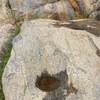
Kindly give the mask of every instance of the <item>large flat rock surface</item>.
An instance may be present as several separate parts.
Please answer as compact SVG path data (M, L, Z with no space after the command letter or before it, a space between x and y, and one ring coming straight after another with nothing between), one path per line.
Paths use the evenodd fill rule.
M100 37L90 33L85 30L77 30L66 27L57 27L53 24L56 24L57 22L53 20L45 20L39 19L37 20L31 21L27 21L23 23L20 34L14 39L13 44L13 49L11 53L11 56L5 68L2 81L3 85L3 88L5 96L5 100L99 100L100 96Z

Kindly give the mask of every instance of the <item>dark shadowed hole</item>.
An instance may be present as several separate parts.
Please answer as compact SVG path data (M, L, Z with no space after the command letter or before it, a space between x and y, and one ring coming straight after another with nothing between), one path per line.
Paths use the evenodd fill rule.
M39 78L37 75L36 83L35 83L37 88L38 88L43 91L48 92L52 91L60 87L60 83L59 79L55 78L55 77L50 75L47 73L42 73L42 74Z
M72 83L68 84L68 75L66 70L62 71L58 73L50 75L47 71L42 72L40 76L37 76L36 83L35 82L36 87L43 91L47 92L46 95L42 100L66 100L66 97L73 93L76 95L78 91L78 89L73 86L75 85L71 82Z
M98 48L96 52L96 53L99 58L100 56L100 50Z

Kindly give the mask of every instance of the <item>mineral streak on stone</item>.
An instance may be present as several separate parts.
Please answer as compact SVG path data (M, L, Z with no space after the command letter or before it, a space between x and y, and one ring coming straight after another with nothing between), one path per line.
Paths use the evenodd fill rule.
M69 1L71 5L74 10L77 17L81 17L81 14L79 5L77 1L75 0L67 0Z
M100 22L99 21L87 19L87 20L73 21L68 21L69 23L68 24L64 23L65 24L57 22L58 23L54 24L54 26L59 27L67 27L78 30L85 30L91 33L92 34L93 34L98 37L100 37Z

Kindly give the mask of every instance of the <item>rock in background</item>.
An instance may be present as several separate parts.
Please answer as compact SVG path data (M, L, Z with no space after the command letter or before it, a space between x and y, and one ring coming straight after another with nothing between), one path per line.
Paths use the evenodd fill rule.
M0 28L0 53L3 53L3 49L5 48L5 44L9 41L11 36L10 31L10 30L14 28L11 24L3 24L5 25L1 25ZM4 49L4 51L5 51L5 50Z
M9 21L9 20L11 16L10 14L11 14L10 10L8 6L8 0L0 0L0 22L5 22Z
M23 0L25 1L21 0L9 0L11 8L15 11L15 13L16 17L20 16L24 16L25 17L26 15L26 18L46 18L59 19L63 20L72 19L78 19L86 17L85 18L91 17L90 18L98 19L99 21L100 17L100 0Z
M99 100L100 96L100 37L85 31L86 30L77 30L71 29L62 25L63 26L59 26L59 24L57 21L49 20L43 20L39 19L41 20L28 21L24 22L21 28L21 31L19 35L14 39L13 44L13 49L11 53L11 56L5 68L5 70L3 76L3 88L5 95L5 100ZM70 22L67 22L66 25L70 25Z
M100 0L96 0L98 1L94 4L94 10L91 14L90 17L100 20Z
M91 18L99 20L100 18L100 0L37 0L39 1L35 0L23 0L25 1L19 0L1 0L0 8L3 9L0 12L0 18L5 19L3 18L10 19L14 17L18 20L17 21L25 19L26 19L30 20L28 19L43 18L47 18L59 20L77 19L86 18Z

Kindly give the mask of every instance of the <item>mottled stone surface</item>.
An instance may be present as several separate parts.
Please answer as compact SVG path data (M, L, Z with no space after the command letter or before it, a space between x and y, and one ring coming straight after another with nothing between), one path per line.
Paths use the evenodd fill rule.
M5 69L2 80L4 93L5 95L5 100L99 100L100 96L100 57L97 53L99 52L100 48L100 37L95 36L95 35L85 31L86 30L77 30L65 27L56 27L53 25L57 22L56 21L50 20L46 20L38 19L40 20L28 21L23 23L20 34L14 39L13 44L13 49L11 55L11 56L5 68ZM58 82L51 79L53 78L49 78L48 81L44 79L44 75L49 75L49 77L54 77L60 81L57 84L59 83L58 87L54 88L55 90L48 92L41 90L41 86L42 88L46 88L42 86L48 82L48 89L52 88L52 83L54 87L56 85L55 84L51 82ZM37 79L43 77L39 86L39 87L36 85ZM65 23L70 24L70 21ZM43 74L43 73L47 73L48 74Z
M41 6L37 8L34 10L34 14L38 15L37 16L37 17L44 18L49 18L59 20L63 20L74 19L76 16L74 10L68 1L61 1L63 2L59 1L58 2L52 3L48 3L43 6Z
M0 23L3 22L8 22L12 17L11 10L9 2L9 0L0 0Z
M30 17L30 16L34 18L34 17L39 18L37 17L44 18L42 17L49 18L53 18L54 14L59 17L60 15L60 17L67 16L65 17L66 19L64 20L68 19L72 19L84 17L88 17L92 18L97 19L99 20L100 19L96 17L99 16L100 18L99 10L100 12L100 0L23 0L25 1L19 0L9 0L11 7L11 9L15 11L15 13L16 17L26 15L29 17ZM55 17L54 19L56 19Z
M2 56L6 54L5 53L8 47L7 48L7 43L11 42L9 40L11 39L11 35L10 30L14 28L11 24L0 23L1 24L0 27L0 65L2 63ZM0 67L1 67L2 66L0 66Z
M100 20L100 0L23 0L25 1L21 0L2 0L0 3L0 9L3 9L0 12L0 19L6 19L4 18L8 19L14 17L16 17L17 20L22 19L20 18L27 19L44 18L48 18L60 20L76 19L85 18L91 18L95 19ZM15 15L12 15L12 11L13 13Z
M11 36L10 30L14 28L11 24L7 24L1 23L0 28L0 53L3 53L3 49L5 48L5 45L10 38Z
M85 18L91 18L100 20L100 0L23 0L25 1L21 0L2 0L0 4L0 9L3 9L0 12L0 19L9 19L15 17L16 17L17 20L22 19L20 18L26 19L43 18L48 18L60 20L76 19ZM13 11L13 15L12 13Z

